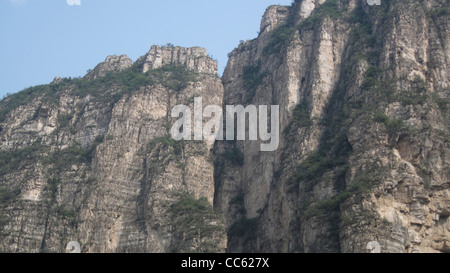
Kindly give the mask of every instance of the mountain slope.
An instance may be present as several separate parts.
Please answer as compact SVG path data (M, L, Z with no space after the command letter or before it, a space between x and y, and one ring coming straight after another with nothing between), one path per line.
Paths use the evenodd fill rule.
M382 252L450 252L449 68L450 56L450 25L448 0L381 1L381 6L369 6L366 0L297 0L289 7L271 5L263 16L258 37L242 43L229 54L229 60L221 80L217 75L217 65L202 48L162 47L154 46L134 63L126 56L110 56L84 77L77 79L56 78L51 84L34 87L8 97L0 102L0 252L64 252L68 241L79 241L83 252L365 252L370 241L379 242ZM280 105L280 145L275 152L261 152L259 141L174 141L169 131L176 118L171 117L171 109L178 104L194 107L194 97L202 97L204 105Z
M126 56L111 56L81 79L57 79L51 84L26 90L3 100L1 110L8 113L2 118L1 145L2 234L2 251L13 252L64 251L68 241L79 241L83 252L157 252L180 251L223 251L225 247L225 230L220 218L212 209L214 187L213 180L213 165L209 158L211 144L205 141L187 142L176 142L170 138L171 108L179 103L192 106L194 96L202 96L204 103L221 105L223 90L221 82L217 75L217 65L202 48L154 47L147 54L133 64ZM185 222L197 224L195 230ZM10 110L12 104L17 107Z
M219 143L216 148L217 161L216 174L216 205L223 213L230 228L228 250L234 252L250 251L289 252L366 252L368 242L379 241L382 252L448 252L450 241L448 214L450 205L449 194L449 111L449 22L448 3L443 1L383 1L382 6L370 6L364 1L305 1L295 1L292 7L271 6L265 13L258 38L242 44L230 54L230 59L223 76L224 88L224 105L233 104L280 105L281 140L279 149L272 153L261 153L253 142ZM244 157L243 164L235 164L222 156L227 149L237 149Z

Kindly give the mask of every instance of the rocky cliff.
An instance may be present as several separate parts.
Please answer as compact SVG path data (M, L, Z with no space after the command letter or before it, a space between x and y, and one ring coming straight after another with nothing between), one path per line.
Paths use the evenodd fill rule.
M382 252L448 252L450 244L449 200L449 77L449 24L448 1L382 1L382 6L370 6L364 1L294 1L291 7L272 6L264 13L258 38L241 44L232 52L222 80L224 84L224 104L280 105L281 148L271 153L261 153L255 142L217 143L216 148L216 207L225 215L228 231L228 252L367 252L367 244L372 241L380 243ZM231 149L242 155L243 161L230 160L224 155Z
M83 252L366 252L368 243L378 241L382 252L450 252L449 82L450 38L448 2L444 0L420 1L381 1L381 5L368 5L366 0L298 0L288 7L271 5L263 16L258 37L242 43L229 54L229 60L221 80L217 75L217 65L202 48L154 47L134 63L127 56L111 56L81 79L56 79L53 83L28 89L0 101L0 252L64 252L68 241L79 241ZM260 152L260 141L174 141L170 135L170 128L177 118L170 117L174 105L183 104L193 109L194 97L202 97L204 105L280 105L280 145L275 152Z
M127 56L110 56L82 79L60 79L49 85L30 89L2 101L2 110L18 103L18 108L9 109L2 119L1 136L2 251L12 252L65 251L68 241L79 241L83 252L158 252L181 251L224 251L226 246L225 229L220 217L212 209L214 188L213 175L213 163L210 157L211 144L205 141L187 142L175 142L169 135L170 126L176 119L171 117L171 110L175 105L182 104L192 107L195 95L202 97L204 105L222 105L223 87L217 73L217 64L207 56L206 50L197 48L188 49L179 47L152 47L150 52L133 64Z

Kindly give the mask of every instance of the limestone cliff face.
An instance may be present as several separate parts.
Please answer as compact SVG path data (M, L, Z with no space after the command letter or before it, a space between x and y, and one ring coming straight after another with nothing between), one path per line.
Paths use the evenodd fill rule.
M280 105L281 147L275 152L261 153L255 142L217 143L216 148L216 205L225 215L228 227L228 251L309 252L367 252L367 244L372 241L380 242L382 252L450 252L449 192L449 77L449 24L448 3L441 1L382 1L382 6L370 6L364 1L305 1L295 1L291 8L272 6L264 13L258 38L244 43L230 53L230 58L223 76L224 90L224 104ZM231 148L244 159L239 162L226 154Z
M367 252L368 243L374 241L380 244L382 252L450 252L450 227L449 88L450 32L448 4L446 0L414 1L382 1L381 6L369 6L366 0L297 0L289 7L271 5L263 16L258 38L242 43L232 51L222 79L217 77L217 65L202 48L162 47L154 46L134 63L127 56L111 56L81 79L56 79L51 84L28 89L0 101L0 252L64 252L68 241L79 241L83 252ZM280 105L280 145L275 152L261 152L259 141L175 141L169 136L171 126L177 118L171 118L171 108L182 103L193 109L194 97L202 97L204 105Z
M118 56L112 55L114 56L108 56L105 61L106 62L101 63L98 65L91 71L85 76L85 78L90 79L95 79L100 77L104 77L108 72L118 72L122 71L131 67L133 63L131 59L130 59L125 55Z
M186 48L171 46L164 47L162 48L158 46L152 46L148 54L140 58L136 63L142 64L142 70L144 73L152 69L156 69L171 63L176 63L181 64L188 69L197 71L201 73L217 74L217 63L207 55L206 49L200 47Z
M9 252L64 251L68 241L79 241L83 252L159 252L182 251L224 251L226 244L224 228L220 218L212 210L214 188L213 163L210 157L210 144L205 141L187 142L175 142L169 135L170 126L176 119L170 117L173 106L183 104L193 108L193 96L201 96L205 105L222 105L223 86L216 73L218 65L206 55L206 50L175 47L153 47L145 58L158 54L159 65L147 66L141 63L132 64L126 56L110 56L82 79L68 80L52 84L42 91L35 90L27 101L7 114L1 125L2 172L1 176L2 202L1 250ZM174 210L197 216L201 224L209 229L197 237L198 228L192 233L190 226L183 226L185 215L176 215ZM16 97L12 96L1 103L11 104ZM204 60L194 64L186 60ZM167 58L174 55L184 58Z

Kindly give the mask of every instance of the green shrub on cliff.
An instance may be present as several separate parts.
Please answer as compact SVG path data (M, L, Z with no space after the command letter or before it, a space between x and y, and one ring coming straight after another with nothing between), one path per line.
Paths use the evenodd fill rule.
M220 243L225 237L225 229L218 213L217 214L204 196L198 199L187 193L182 193L178 195L178 200L170 204L168 211L175 238L171 248L173 252L183 252L212 253L220 251Z

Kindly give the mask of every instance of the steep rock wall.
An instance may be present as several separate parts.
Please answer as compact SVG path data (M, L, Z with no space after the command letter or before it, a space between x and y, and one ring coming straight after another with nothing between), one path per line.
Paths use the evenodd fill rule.
M110 56L82 79L68 80L60 79L42 90L31 90L28 100L8 114L1 126L6 129L1 131L2 167L1 188L6 197L2 201L2 252L34 252L41 251L64 252L68 241L79 241L83 252L158 252L181 251L224 251L225 239L220 217L211 212L214 192L213 164L210 158L211 143L205 141L187 142L176 142L170 138L170 128L176 119L170 116L174 105L183 104L193 108L193 97L201 96L205 105L222 105L223 88L217 73L217 64L207 56L206 50L197 48L189 49L178 47L152 47L145 59L158 55L161 65L149 67L144 63L133 63L125 56ZM187 213L211 213L204 226L209 226L208 233L198 238L174 223L184 223L171 212L173 204L184 205ZM16 98L11 96L4 101L6 105ZM187 60L204 60L193 64ZM184 58L168 58L175 55ZM191 211L199 205L199 211ZM202 243L211 247L206 250Z
M280 105L280 120L281 142L278 151L263 154L255 142L217 143L216 148L216 205L226 217L228 228L228 252L252 251L287 252L367 252L366 245L372 241L380 242L382 252L448 252L449 236L448 210L449 206L448 108L449 28L445 1L390 1L379 6L370 6L364 1L295 1L291 8L271 6L263 17L260 35L256 39L243 43L231 53L223 78L225 92L224 104ZM226 150L234 149L244 160L237 161L227 155Z

